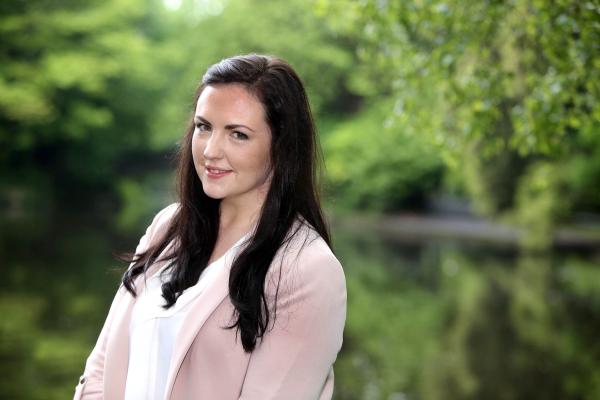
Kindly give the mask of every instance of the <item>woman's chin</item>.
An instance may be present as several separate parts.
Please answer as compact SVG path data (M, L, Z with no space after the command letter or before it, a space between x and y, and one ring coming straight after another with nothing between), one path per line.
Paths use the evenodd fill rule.
M218 200L222 200L224 196L220 194L208 191L204 191L205 195L210 198L213 199Z

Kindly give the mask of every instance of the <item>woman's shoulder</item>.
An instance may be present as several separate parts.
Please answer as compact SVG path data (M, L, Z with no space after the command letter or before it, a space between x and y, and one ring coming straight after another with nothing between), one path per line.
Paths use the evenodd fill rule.
M163 228L166 224L167 226L172 219L178 210L180 205L181 204L176 202L169 205L158 211L153 220L151 226L156 230Z
M346 289L345 275L341 264L325 240L308 224L301 224L300 226L296 225L288 239L281 247L269 271L266 283L266 289L270 301L277 301L278 307L282 306L288 310L298 310L293 306L289 309L287 306L305 304L329 304L329 308L336 304L340 313L345 309Z
M289 240L283 244L280 250L282 263L281 262L283 275L289 275L292 277L301 277L303 281L318 281L323 280L331 282L337 281L345 285L344 271L340 262L333 252L329 245L311 225L300 219L293 227Z
M170 221L180 207L180 203L176 202L173 203L168 205L159 211L157 213L154 218L153 224L154 223L156 223L160 224L165 222L166 221Z
M175 215L179 208L179 203L172 203L159 211L154 217L146 232L146 239L148 243L153 243L157 241L161 237L165 234L169 227L171 221Z

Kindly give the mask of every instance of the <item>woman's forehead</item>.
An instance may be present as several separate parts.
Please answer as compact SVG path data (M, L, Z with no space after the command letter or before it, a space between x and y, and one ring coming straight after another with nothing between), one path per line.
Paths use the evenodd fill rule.
M263 109L263 105L259 99L243 85L239 84L218 84L214 85L208 85L204 88L199 97L196 105L196 109L207 108L224 108L233 111L244 111L248 109Z
M199 96L196 106L195 116L207 120L214 125L219 125L242 124L249 127L254 130L263 131L270 131L266 118L265 110L259 99L244 86L240 84L218 84L206 86Z

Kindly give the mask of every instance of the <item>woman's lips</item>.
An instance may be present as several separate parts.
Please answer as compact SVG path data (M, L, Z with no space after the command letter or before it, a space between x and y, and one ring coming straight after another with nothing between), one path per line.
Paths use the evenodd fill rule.
M226 170L210 167L205 167L205 170L208 177L213 179L217 179L223 177L232 172L231 170Z

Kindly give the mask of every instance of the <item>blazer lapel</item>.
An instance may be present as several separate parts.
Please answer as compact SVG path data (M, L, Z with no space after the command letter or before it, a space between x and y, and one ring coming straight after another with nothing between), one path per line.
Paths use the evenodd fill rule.
M121 294L123 298L118 308L115 312L111 326L114 329L110 333L106 347L104 371L104 397L110 399L123 398L125 391L125 386L128 368L129 350L129 323L134 302L134 298L127 292ZM126 291L122 286L119 291Z
M173 350L165 391L167 400L171 395L176 376L187 353L197 334L208 318L228 295L228 284L230 267L237 254L243 246L249 234L247 234L217 262L221 265L215 265L218 269L209 284L191 305L187 315L183 321ZM108 338L105 355L104 382L104 398L115 399L124 397L129 360L129 328L132 310L136 299L121 287L123 297L117 309L111 323L112 330ZM165 266L165 262L158 262L147 272L150 274ZM141 275L136 282L136 288L138 292L144 288L144 279Z
M165 398L169 399L172 393L175 380L184 359L199 331L210 316L215 310L229 294L229 274L232 263L241 247L243 247L243 242L248 235L246 235L219 261L219 265L214 265L218 270L212 280L198 297L191 305L183 322L179 331L173 351L165 391ZM242 241L242 245L238 244Z
M126 381L128 371L130 342L129 344L131 314L135 303L135 299L122 285L119 289L122 299L116 311L111 324L111 331L106 346L104 372L104 398L109 399L116 399L125 397ZM135 285L137 293L141 293L145 286L145 282L144 275L140 275L136 280ZM162 261L153 265L147 273L151 276L155 272L166 265L166 262ZM169 250L170 245L160 254L159 258Z

